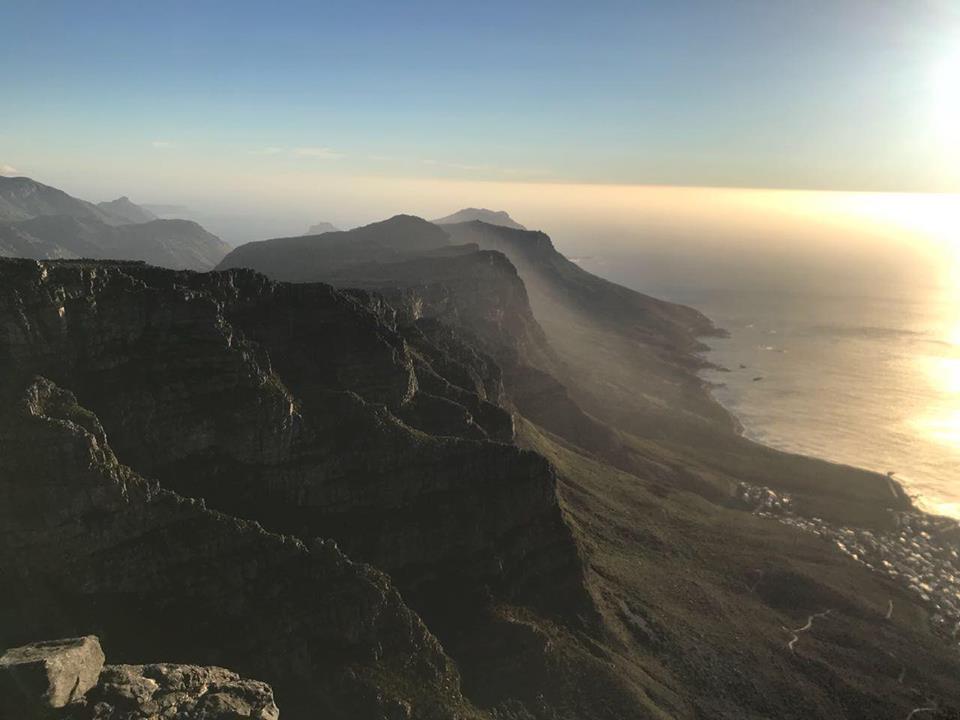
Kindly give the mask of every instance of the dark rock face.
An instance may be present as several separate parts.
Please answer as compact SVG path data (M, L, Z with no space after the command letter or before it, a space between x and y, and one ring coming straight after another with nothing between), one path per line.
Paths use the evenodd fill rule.
M509 402L525 416L590 451L618 461L623 454L613 431L585 413L557 378L564 370L533 313L525 285L511 261L500 251L479 251L475 242L452 246L445 230L418 219L401 216L348 233L309 239L282 239L244 245L224 260L223 267L246 266L278 279L328 282L342 288L364 288L381 293L396 310L400 332L408 336L411 325L428 319L451 328L499 365ZM457 422L451 413L447 413L442 423ZM410 412L411 422L419 414Z
M403 325L378 296L317 285L279 285L247 270L198 276L131 264L47 263L0 261L0 364L10 369L6 385L17 398L27 386L41 409L10 418L9 448L31 443L69 448L68 458L35 458L32 453L0 453L0 473L28 525L14 535L26 550L7 554L2 568L18 568L18 556L51 568L49 599L76 598L77 612L135 661L133 641L166 651L158 657L222 664L267 680L298 708L297 683L322 673L329 681L313 680L308 697L326 707L356 707L373 671L346 682L342 670L348 662L374 663L424 686L435 705L457 682L445 654L381 576L352 564L328 544L308 549L183 499L202 496L211 507L262 523L268 530L334 539L350 556L388 570L407 600L442 638L486 622L481 609L492 601L519 602L574 623L590 622L594 611L583 585L579 554L557 504L554 471L541 456L498 442L512 438L512 420L499 406L502 384L493 362L429 320ZM109 480L90 479L99 490L71 495L63 467L87 467L94 452L101 452ZM15 478L52 477L46 512L72 516L54 532L40 532L51 523L34 511L36 484L16 485ZM96 517L120 513L127 532L80 541ZM33 638L42 628L25 587L19 612ZM230 631L247 618L262 626L255 637L233 638ZM113 450L123 462L180 494L154 488L115 461ZM53 435L65 412L82 437ZM48 382L30 385L37 374L75 392L80 404ZM72 548L66 568L54 550L63 545ZM198 618L181 630L173 620L185 613ZM137 617L132 608L146 605L157 618ZM211 570L224 561L238 563L236 570ZM81 499L104 496L105 507ZM186 573L170 585L174 566ZM119 641L125 623L135 632ZM275 602L295 605L278 612Z
M453 717L460 702L456 672L438 644L381 573L348 560L332 542L315 541L309 548L295 538L269 534L258 525L207 510L202 501L186 499L148 482L117 461L95 414L77 404L72 394L41 378L14 395L7 384L0 421L0 520L5 531L0 542L0 572L5 590L0 601L0 645L18 644L28 638L69 634L81 628L97 632L117 659L178 658L230 667L271 681L289 718L308 717L307 710L332 718L374 717L392 707L410 703L427 717Z
M83 705L66 713L63 720L152 720L159 717L180 718L195 718L199 720L279 720L280 715L269 686L262 682L241 679L236 673L219 667L203 667L187 665L155 664L151 665L115 665L105 667L97 687L88 694Z
M97 683L104 663L104 656L97 638L93 636L35 643L7 650L0 658L0 710L11 716L18 713L24 716L38 715L44 710L62 708L78 700Z

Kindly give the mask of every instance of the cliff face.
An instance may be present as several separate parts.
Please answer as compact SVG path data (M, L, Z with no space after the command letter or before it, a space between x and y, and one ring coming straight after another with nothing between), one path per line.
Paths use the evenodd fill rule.
M234 539L217 538L212 528L194 537L180 528L207 511L182 497L203 497L209 507L261 523L269 531L335 539L348 555L388 571L408 601L442 638L485 624L485 608L496 602L519 603L575 624L589 622L593 612L583 583L578 552L558 506L553 469L538 455L493 441L512 438L510 416L497 406L501 381L490 361L430 322L413 323L400 334L392 309L375 296L318 285L279 285L247 270L195 276L132 264L5 261L0 264L0 355L12 393L39 374L76 394L80 405L99 419L84 447L103 445L106 436L120 461L179 495L120 480L133 473L105 459L118 494L142 498L133 526L177 550L168 559L186 565L198 585L218 560L190 555L190 546L256 556L243 544L276 543L264 532L220 515L216 525L237 524L245 530ZM132 549L139 543L122 537L73 560L59 587L64 594L117 593L118 620L130 613L121 584L137 603L155 592L185 614L198 596L192 588L186 596ZM214 587L199 595L211 608L240 592L232 622L268 614L258 574L289 572L273 557L234 578L237 588ZM213 662L244 670L221 644L165 632L156 642L190 661ZM50 536L23 557L54 551L66 538ZM289 564L309 551L290 540L280 543ZM35 425L10 441L13 447L39 432ZM87 513L73 525L75 534L90 530ZM280 688L275 671L254 673ZM278 636L299 635L300 628L273 628ZM104 624L95 603L85 617ZM184 654L202 644L208 649L202 658ZM328 597L332 607L345 607L336 590ZM23 475L21 465L0 472L1 476ZM55 472L46 466L31 469L31 475ZM219 647L226 662L208 656ZM17 462L36 462L26 453Z
M453 718L460 702L456 672L433 637L381 573L348 560L332 542L315 541L311 547L294 538L271 534L255 523L231 518L147 481L118 461L95 414L78 404L72 394L43 378L22 384L6 384L0 428L0 521L5 529L0 544L0 568L4 581L0 645L17 645L30 639L96 632L116 660L181 659L224 665L271 680L290 717L304 717L306 707L341 718L364 717L413 703L429 715ZM425 700L386 691L382 676L398 687L422 687Z

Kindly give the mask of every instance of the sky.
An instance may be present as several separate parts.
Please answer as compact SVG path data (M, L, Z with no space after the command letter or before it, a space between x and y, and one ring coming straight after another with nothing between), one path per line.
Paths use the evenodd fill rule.
M226 198L304 198L339 187L355 188L357 203L387 182L399 198L429 183L658 185L917 192L960 192L960 0L773 0L426 2L244 2L0 0L0 173L28 175L97 201L126 193L143 202L228 202Z

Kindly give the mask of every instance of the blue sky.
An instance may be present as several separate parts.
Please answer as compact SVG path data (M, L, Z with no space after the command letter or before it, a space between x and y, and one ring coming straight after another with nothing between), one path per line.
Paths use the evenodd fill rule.
M387 177L486 181L688 185L918 191L960 191L960 131L952 138L944 114L960 107L960 91L932 87L931 77L954 56L960 73L960 3L952 0L722 0L675 2L336 2L79 2L0 0L0 166L50 181L77 182L86 176L96 189L132 184L139 174L205 184L222 178Z

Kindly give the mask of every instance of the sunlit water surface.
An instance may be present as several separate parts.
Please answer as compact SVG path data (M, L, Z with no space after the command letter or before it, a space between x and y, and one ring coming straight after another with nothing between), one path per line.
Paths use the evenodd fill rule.
M740 419L748 436L774 447L895 474L927 510L960 517L960 205L956 196L878 195L831 193L767 193L779 207L735 197L736 213L716 212L713 239L709 218L698 217L696 227L685 233L682 216L661 235L638 233L630 243L596 243L591 247L568 242L565 249L583 252L580 263L588 269L641 290L695 306L731 333L728 339L710 339L709 360L726 369L703 374L715 387L715 396Z

